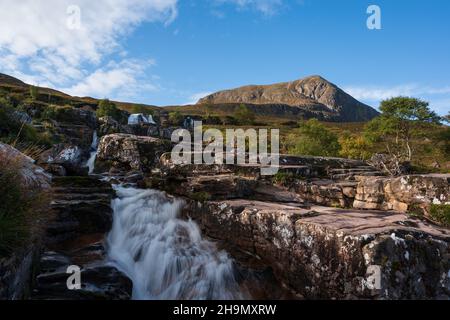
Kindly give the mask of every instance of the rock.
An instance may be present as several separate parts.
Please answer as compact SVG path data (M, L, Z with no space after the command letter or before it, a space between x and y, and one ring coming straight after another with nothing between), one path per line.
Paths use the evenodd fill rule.
M0 154L7 159L9 159L12 161L19 161L20 170L24 182L28 187L46 189L50 188L51 175L47 173L40 167L36 165L34 160L27 156L22 153L16 149L6 144L0 143Z
M121 124L112 117L111 116L107 116L99 119L99 128L98 133L99 137L100 137L111 134L120 133L133 134L133 130L129 126Z
M40 158L39 163L50 172L51 172L57 175L67 175L78 176L87 175L89 169L85 167L85 151L81 149L78 145L63 144L59 144L54 146L49 150L41 154Z
M52 190L53 198L51 203L51 207L54 218L47 226L47 243L56 243L72 239L83 234L89 234L104 233L110 230L112 223L112 211L110 204L113 194L113 190L109 183L100 181L93 177L55 177L53 181Z
M81 269L81 289L77 290L69 290L67 287L67 281L70 274L66 273L68 265L66 265L53 272L42 273L37 276L36 281L37 283L34 292L33 299L45 300L130 300L132 292L132 284L131 280L113 266L104 265L96 266L89 266Z
M31 124L32 120L32 117L27 114L29 113L19 111L15 110L17 111L14 111L13 116L16 120L20 122L20 123Z
M225 201L191 204L183 213L198 221L205 234L219 241L220 245L225 248L243 265L253 267L272 267L277 279L296 293L308 299L322 298L329 299L418 299L449 298L450 287L449 270L450 237L449 231L411 218L403 214L330 208L314 206L309 210L288 205L246 200L229 200Z
M430 174L428 175L410 175L392 178L384 177L369 177L361 178L357 188L357 192L353 206L359 209L369 209L394 210L402 212L406 212L413 205L450 204L450 174Z
M125 134L113 134L102 137L99 144L96 165L96 172L107 171L112 167L126 171L132 170L143 171L149 171L159 164L159 159L163 153L170 151L172 146L170 142L151 137L143 137Z

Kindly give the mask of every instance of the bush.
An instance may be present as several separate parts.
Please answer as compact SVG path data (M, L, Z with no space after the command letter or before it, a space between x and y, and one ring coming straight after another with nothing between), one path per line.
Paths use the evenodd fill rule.
M36 226L36 215L39 214L47 203L46 195L39 190L24 186L22 177L20 173L20 160L13 158L9 158L4 154L0 154L0 257L8 256L16 249L23 245L37 231Z
M183 117L180 112L176 111L177 112L170 112L169 115L169 124L173 126L180 126L183 120Z
M238 123L238 124L243 125L250 125L254 124L255 120L256 117L254 112L247 107L246 105L242 104L235 109L234 113L234 117Z
M351 159L365 160L370 159L373 153L371 151L371 144L362 136L353 135L346 132L339 138L339 143L341 147L339 154L343 157Z
M99 118L107 116L110 116L119 121L121 117L120 113L116 105L107 99L105 99L100 101L97 109L96 112L97 117Z
M430 218L442 225L448 227L450 227L450 205L446 204L442 204L438 205L436 204L432 204L430 208Z
M312 119L305 122L301 122L297 133L289 135L287 139L287 145L288 153L298 155L323 156L333 157L339 155L340 147L337 135L330 131L316 119Z

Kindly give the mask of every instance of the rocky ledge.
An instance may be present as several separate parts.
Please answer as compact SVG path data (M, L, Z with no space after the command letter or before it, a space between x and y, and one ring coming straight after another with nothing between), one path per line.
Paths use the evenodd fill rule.
M271 268L278 280L300 297L311 299L315 298L348 299L419 299L426 298L446 299L450 297L449 263L450 251L450 235L449 231L405 215L391 212L363 211L315 206L306 209L294 204L282 204L244 200L227 200L229 201L193 202L185 209L184 214L198 221L204 233L210 237L217 240L242 264L254 268Z

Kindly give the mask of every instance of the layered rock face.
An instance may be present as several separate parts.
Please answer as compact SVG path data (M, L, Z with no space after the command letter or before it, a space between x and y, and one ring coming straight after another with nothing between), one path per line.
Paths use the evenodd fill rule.
M206 234L219 241L236 258L245 265L257 268L270 266L274 271L276 277L302 298L327 298L350 299L361 298L394 299L435 298L448 298L450 293L449 268L449 249L450 237L447 231L400 214L315 207L307 209L292 205L243 200L230 200L221 202L193 203L184 214L197 220Z
M247 86L235 89L222 91L212 94L202 99L197 103L202 104L246 103L254 105L286 105L291 107L326 113L331 113L336 120L347 121L367 121L377 116L379 113L372 108L358 101L337 87L337 86L318 76L313 76L295 81L270 85L259 85Z
M432 175L410 175L393 178L381 177L369 177L361 178L358 184L355 200L353 206L360 209L369 209L394 210L402 212L406 212L412 206L416 205L425 207L431 204L450 204L450 174L440 174Z
M123 134L113 134L102 137L99 144L96 165L96 171L101 172L114 168L126 171L140 170L144 171L148 171L158 164L161 155L171 150L171 143L167 141L150 137L145 137Z

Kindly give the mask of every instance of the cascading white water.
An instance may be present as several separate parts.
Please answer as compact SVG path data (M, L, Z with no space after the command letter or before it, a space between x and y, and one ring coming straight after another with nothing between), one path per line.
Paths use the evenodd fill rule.
M97 156L98 138L97 131L94 131L93 136L92 143L90 149L90 156L86 163L86 167L90 168L89 169L89 174L92 174L94 171L96 156Z
M221 300L246 298L239 288L233 273L233 264L227 253L216 248L215 244L202 238L199 228L193 221L187 221L177 218L183 203L179 200L169 198L163 193L153 190L145 190L115 186L117 197L112 203L114 214L113 228L108 237L108 252L110 260L133 281L133 299L141 300L152 299L184 300L193 299L216 299Z

